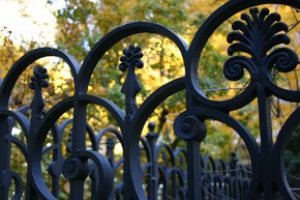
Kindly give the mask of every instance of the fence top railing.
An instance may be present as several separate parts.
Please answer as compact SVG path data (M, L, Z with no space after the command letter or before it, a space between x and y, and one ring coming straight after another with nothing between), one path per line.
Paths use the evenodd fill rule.
M289 45L288 26L282 20L278 13L273 13L267 8L253 7L265 4L283 4L300 10L299 0L233 0L228 2L209 17L195 35L190 46L176 33L161 25L148 22L135 22L116 28L98 41L81 65L70 55L59 50L51 48L41 48L28 52L13 65L0 84L0 199L58 199L62 195L61 188L67 188L69 199L84 199L88 193L90 199L148 199L152 200L163 199L285 199L289 200L298 199L299 189L289 185L288 178L300 179L284 169L284 149L300 123L300 108L296 108L279 129L277 140L273 141L274 133L272 129L271 98L275 97L285 102L300 103L300 91L290 90L277 86L273 71L287 73L295 70L299 63L298 55ZM119 70L124 74L124 82L120 91L124 97L124 109L105 98L88 93L88 87L97 63L113 45L125 38L140 33L149 33L161 35L170 39L178 47L184 63L185 75L167 83L156 90L138 106L136 98L142 87L139 81L136 71L144 70L143 51L138 45L130 45L124 49L120 61ZM231 99L220 101L208 99L199 84L199 79L203 78L198 73L202 52L213 32L228 19L241 12L241 18L232 23L232 30L227 37L229 58L224 62L223 69L224 77L229 81L238 81L245 77L249 79L244 88ZM13 97L12 91L22 73L39 59L51 56L57 57L63 60L70 69L74 86L74 94L62 100L46 111L43 93L51 83L46 68L39 66L34 67L29 86L33 93L31 103L16 109L9 108L9 101ZM244 144L244 148L249 154L249 163L243 163L234 151L229 161L215 159L211 156L200 154L200 148L209 134L208 127L210 120L215 120L231 128ZM181 148L174 148L172 144L160 142L153 123L148 124L148 134L142 138L142 132L154 110L169 97L181 92L185 91L185 111L176 114L173 126L176 138L184 143ZM246 107L256 100L259 143L250 130L231 113ZM114 125L97 131L88 122L87 108L91 105L103 107L115 121ZM16 173L11 167L14 148L20 149L28 169L21 174ZM61 121L62 114L72 112L71 118ZM116 155L116 145L121 145L122 156ZM12 133L15 126L21 130L19 136Z

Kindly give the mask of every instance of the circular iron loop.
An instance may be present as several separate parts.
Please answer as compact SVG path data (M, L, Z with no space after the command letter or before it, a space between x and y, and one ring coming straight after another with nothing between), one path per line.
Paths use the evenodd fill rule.
M193 39L188 51L188 55L189 59L185 66L186 72L187 83L188 83L187 87L191 89L191 93L198 101L207 106L214 108L218 108L229 111L238 109L243 107L252 101L256 97L252 94L255 90L255 85L250 83L243 92L231 99L222 101L216 101L208 99L204 94L201 89L199 85L199 78L197 73L199 60L201 59L201 55L208 41L208 40L218 27L231 17L240 12L248 8L255 6L266 4L278 4L287 5L296 8L300 9L299 1L295 0L255 0L251 1L237 0L228 2L214 12L204 23L196 33ZM291 93L282 89L280 90L282 91L293 99L297 99L299 101L300 97L299 96L300 92L291 94ZM285 97L279 93L281 92L275 90L274 93L281 97ZM239 72L236 77L232 77L236 79L242 75ZM291 97L296 94L299 97ZM269 83L272 87L276 87Z
M184 114L180 114L175 120L174 125L174 130L177 136L182 139L187 140L194 140L201 141L205 138L207 130L206 129L204 122L202 122L196 117L198 116L190 115L187 113L182 113Z
M85 180L89 173L89 169L86 158L79 158L75 156L71 156L65 160L62 166L62 172L65 177L69 180L77 179L78 180Z

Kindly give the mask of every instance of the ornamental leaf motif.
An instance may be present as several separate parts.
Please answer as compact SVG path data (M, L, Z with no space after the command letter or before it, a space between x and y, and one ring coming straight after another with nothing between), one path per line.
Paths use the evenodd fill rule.
M30 128L32 133L36 131L37 127L45 114L43 108L44 110L44 103L42 95L42 88L46 88L49 86L47 70L43 67L41 66L37 66L34 70L33 76L31 78L31 83L29 84L30 90L31 88L34 92L34 96L32 100L30 108L31 108L32 112L31 117Z
M34 74L31 78L31 83L29 85L30 89L35 90L37 90L43 88L47 88L49 85L48 80L48 76L46 68L45 68L41 66L37 66L34 70Z
M290 49L283 47L277 47L280 45L286 45L290 43L290 39L287 35L288 27L285 23L281 22L281 16L277 13L271 13L266 7L259 11L257 8L250 9L250 14L243 13L241 16L241 20L235 21L232 25L233 31L228 35L227 40L231 45L228 49L228 54L231 56L237 53L241 54L228 59L224 66L224 74L227 79L235 81L241 79L244 74L244 69L248 70L252 76L252 79L257 80L265 79L266 76L270 76L270 70L273 66L278 70L284 72L290 71L296 68L298 61L298 56Z
M137 77L135 73L135 68L142 68L144 65L142 60L143 54L140 47L135 46L130 44L129 48L125 48L123 51L123 55L120 59L121 63L119 66L119 69L124 72L127 72L127 77L126 75L125 81L122 87L121 92L126 95L125 96L126 112L127 116L132 117L134 113L135 113L137 109L136 100L136 96L138 92L139 92L141 88Z
M141 60L142 56L143 58L143 53L141 52L141 48L137 46L131 45L127 48L123 49L123 55L120 59L121 63L119 66L119 69L124 72L129 68L132 67L143 68L143 63Z

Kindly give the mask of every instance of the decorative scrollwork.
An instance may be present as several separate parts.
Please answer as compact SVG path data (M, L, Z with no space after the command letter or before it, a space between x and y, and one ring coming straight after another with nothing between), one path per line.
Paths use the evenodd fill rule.
M43 88L47 88L49 86L48 79L47 81L48 77L47 71L44 67L40 66L37 66L34 70L34 76L31 77L31 83L29 85L30 89L35 90Z
M141 59L143 57L143 53L141 52L141 48L133 45L130 45L128 49L124 48L123 53L124 55L120 58L121 64L119 65L119 69L124 72L127 71L127 75L124 83L122 87L121 92L126 95L125 96L126 112L127 116L131 116L135 113L137 109L136 100L136 96L138 92L139 92L141 88L136 75L135 72L135 67L140 68L142 68L144 64L143 63Z
M288 44L290 41L287 35L279 32L283 31L286 32L288 31L287 25L281 22L279 14L275 13L269 14L269 9L265 8L260 11L256 8L252 8L250 11L251 16L245 13L241 14L241 19L245 22L237 21L233 23L232 27L235 31L229 34L227 39L229 43L237 42L231 45L228 50L228 54L232 55L237 52L242 52L250 54L254 60L255 59L260 60L270 49L279 44Z
M273 85L271 73L272 69L287 72L294 69L298 62L298 57L292 50L277 45L288 44L289 40L287 35L288 27L280 21L280 16L275 13L270 14L268 9L251 9L249 14L242 14L241 20L233 23L233 32L228 35L228 41L231 45L228 52L232 57L226 61L223 69L226 78L235 82L244 77L244 69L250 72L252 81L245 90L231 100L219 102L206 99L199 88L194 87L198 83L195 68L204 45L215 29L231 16L247 8L265 3L281 3L300 8L299 3L295 0L268 0L254 1L232 0L210 17L196 35L190 47L175 33L163 26L147 22L136 22L125 25L114 30L98 42L80 67L77 61L69 55L55 49L45 48L32 51L21 58L11 69L1 85L0 78L0 148L1 152L0 163L0 186L1 199L8 199L12 180L15 187L14 198L22 198L22 192L26 195L25 199L58 199L60 192L60 175L64 175L70 183L70 199L84 199L84 182L89 175L91 182L92 199L122 199L155 199L163 188L161 199L208 199L259 199L262 195L266 199L273 199L275 193L279 193L285 199L293 199L293 194L287 194L290 190L285 180L282 159L284 145L299 122L299 111L290 118L281 130L274 148L273 142L269 100L271 94L288 101L300 102L299 93L289 93L285 90L280 90ZM167 37L177 45L184 61L186 73L184 77L171 81L155 91L138 108L135 97L141 88L134 70L143 67L141 48L132 45L124 49L119 69L127 74L121 91L125 95L126 117L121 108L106 99L87 94L91 76L100 58L117 42L131 35L144 32L159 34ZM7 109L12 90L18 78L25 69L38 59L46 56L55 56L61 58L69 64L74 79L75 91L73 96L63 100L45 112L42 94L42 89L48 86L48 77L46 69L39 66L35 70L29 86L33 91L34 95L31 106L14 111ZM187 149L175 151L172 145L162 143L155 131L154 124L149 123L149 134L141 141L147 156L147 163L142 163L140 157L140 141L143 128L155 110L166 98L184 89L186 90L186 110L175 119L174 128L176 135L187 142ZM201 142L207 134L206 124L215 119L233 129L240 137L249 153L251 165L242 167L234 156L230 163L207 158L199 152ZM258 101L258 109L261 138L259 145L248 129L232 116L231 112L246 106L256 97ZM96 135L86 122L87 118L86 108L90 103L104 108L116 119L119 129L110 128L103 129ZM11 170L10 161L11 143L21 150L26 160L29 171L26 178L26 192L22 184L21 177ZM51 190L43 174L42 156L53 150L52 162L48 165L48 172L52 180ZM25 134L26 144L13 135L9 122L10 116L18 123ZM69 123L73 123L71 136L67 142L69 157L63 158L61 143L65 142L63 136ZM115 141L104 133L117 138L123 148L124 156L119 159L114 155ZM58 126L57 122L63 114L72 110L75 116ZM93 151L88 149L85 139L86 132L90 138ZM99 153L99 145L106 145L106 157ZM53 133L53 145L44 147L49 140L48 133ZM124 175L122 180L115 174L120 168ZM141 181L144 173L150 178L145 184ZM281 180L273 179L273 174L281 174ZM21 113L31 110L31 118ZM274 166L275 170L269 170Z
M236 57L232 57L226 61L223 70L223 72L226 78L233 81L237 81L241 79L244 75L244 69L248 69L251 73L253 68L254 63L251 60L244 56L234 56Z
M298 61L298 57L296 53L295 55L295 52L287 48L281 48L274 50L267 58L267 66L276 68L279 71L284 72L288 72L293 70L297 67Z
M271 76L263 69L268 69L267 72L270 73L270 69L274 67L280 71L285 72L291 71L297 66L298 60L298 56L291 50L287 48L279 48L274 50L272 49L281 44L289 44L290 40L286 33L288 32L288 27L285 23L280 22L281 18L279 14L270 12L267 8L263 8L260 12L257 8L252 8L250 11L250 15L245 13L240 16L243 21L237 21L232 24L232 27L234 31L229 34L227 40L231 44L228 50L228 54L231 56L237 53L247 54L251 57L241 55L230 58L224 65L224 76L230 80L236 81L242 78L244 73L242 69L247 69L252 76L252 80L259 80Z
M130 45L129 48L125 48L123 51L124 56L123 54L120 59L121 63L119 66L119 69L124 72L127 70L125 69L137 67L138 68L143 68L144 65L141 59L143 57L143 53L141 52L141 48L133 45Z
M206 127L203 121L201 121L195 116L191 115L187 115L184 113L183 113L176 118L174 125L174 130L177 136L185 140L196 140L200 141L204 139L206 135L207 132Z
M87 164L86 159L80 159L76 157L68 157L64 162L62 168L62 172L65 177L70 180L75 179L79 180L77 179L83 180L87 177L89 173L89 169Z
M34 96L30 107L32 111L31 122L31 131L34 132L39 124L40 120L43 118L44 114L45 114L43 110L45 105L43 100L42 93L42 88L46 88L49 87L47 70L43 67L41 66L37 66L34 70L34 74L31 78L31 83L29 84L30 90L31 88L34 92Z

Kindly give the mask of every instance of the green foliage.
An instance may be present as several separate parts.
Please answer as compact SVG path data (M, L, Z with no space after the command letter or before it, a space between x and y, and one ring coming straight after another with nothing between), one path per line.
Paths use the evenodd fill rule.
M225 1L212 0L208 1L200 0L128 0L124 1L102 0L97 1L85 0L67 0L64 7L55 13L57 21L57 28L56 43L60 49L66 51L82 62L99 39L115 28L123 24L134 21L149 21L159 23L174 30L183 36L187 41L191 41L195 32L205 20L210 11ZM119 71L118 67L123 48L133 44L140 46L145 56L143 60L145 64L144 68L136 71L142 87L137 103L139 104L156 89L160 86L176 78L184 76L184 65L179 51L171 41L163 37L151 34L141 34L136 36L132 36L121 41L110 49L98 63L90 82L89 93L110 99L120 107L124 109L124 95L120 93L125 74ZM226 36L232 28L226 23L214 33L220 38L215 42L209 41L201 57L198 73L200 78L199 85L204 91L208 98L221 100L237 95L241 90L232 94L231 87L243 88L249 79L248 73L237 85L225 80L223 73L223 65L227 58L226 53L226 47L222 46L226 41ZM208 135L204 141L201 149L204 154L212 154L216 158L228 159L232 151L239 149L245 150L238 134L228 127L218 122L207 120ZM185 110L185 95L184 91L170 97L155 110L149 120L156 122L156 131L160 133L160 141L165 141L179 147L185 147L185 142L177 139L173 133L173 122L177 115ZM25 52L37 46L35 42L19 45L15 44L9 35L3 36L1 31L0 36L0 77L4 77L10 66ZM51 78L59 75L62 70L63 63L55 63L50 74L50 86L44 96L47 100L47 108L54 104L53 97L61 99L71 94L73 90L72 79L68 79L59 85L54 85L56 80ZM257 112L257 102L253 102L247 106L229 114L248 128L255 137L259 138L259 128ZM297 129L290 141L285 152L286 167L288 172L293 175L300 176L299 144L300 138L300 129ZM111 124L117 124L105 110L91 105L88 109L88 121L97 131ZM24 90L27 86L32 71L27 71L20 84L15 87L15 95L11 102L13 109L30 102L32 92L24 96ZM23 159L18 159L12 163L12 168L20 173ZM16 157L21 153L13 149L12 156ZM66 193L60 193L60 199L67 199ZM278 81L287 79L278 76ZM239 156L246 161L248 156ZM71 117L69 112L63 119ZM48 0L49 4L56 0ZM118 177L123 173L120 169ZM278 123L275 118L274 124Z
M289 140L284 153L285 165L287 173L287 177L292 188L293 187L299 187L300 183L299 178L294 178L296 177L300 177L300 144L299 146L300 138L300 126L298 126L296 130L294 132L292 136Z

